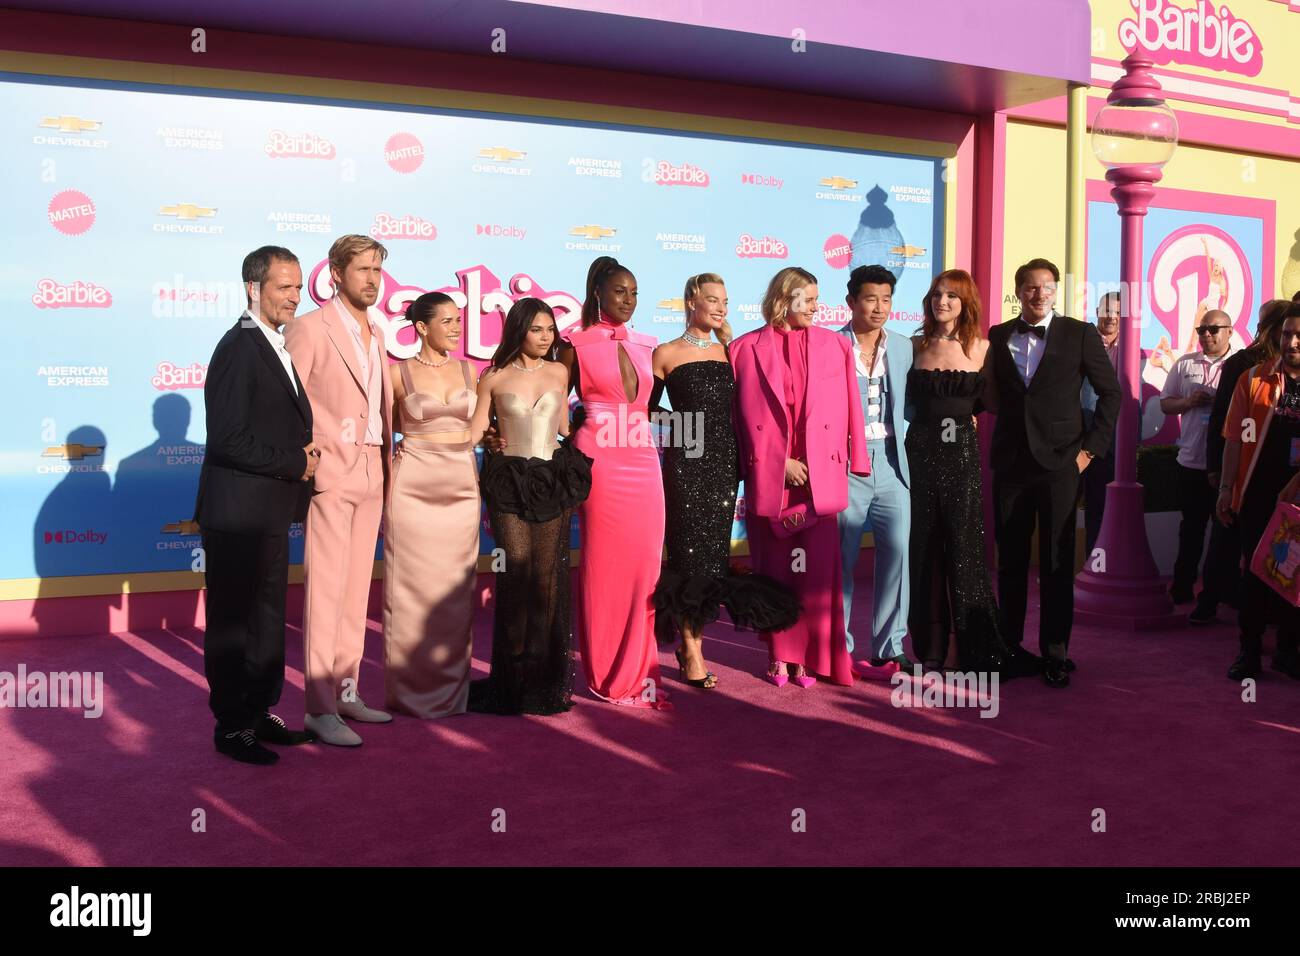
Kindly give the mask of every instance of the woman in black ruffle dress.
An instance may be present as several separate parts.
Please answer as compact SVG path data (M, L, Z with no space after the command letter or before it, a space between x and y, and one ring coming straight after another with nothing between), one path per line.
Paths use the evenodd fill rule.
M567 370L552 357L556 335L554 315L545 302L531 298L521 300L509 311L491 370L482 375L471 433L475 440L485 432L490 414L495 415L501 450L485 454L479 481L496 545L503 565L497 568L491 675L470 685L468 710L504 714L554 714L570 709L573 674L569 560L571 510L588 496L591 486L591 460L566 441L557 442L557 435L568 435Z
M658 640L670 644L680 631L683 645L676 651L683 681L695 687L712 688L718 680L704 663L701 636L704 627L718 620L720 607L725 607L735 626L756 631L789 628L798 619L799 603L791 591L768 576L733 572L729 560L739 473L738 449L732 415L735 380L724 343L730 339L725 286L719 276L705 273L688 279L684 297L688 325L683 335L656 348L653 359L656 381L649 406L657 408L666 389L672 411L663 458L666 517L665 539L668 558L653 596Z

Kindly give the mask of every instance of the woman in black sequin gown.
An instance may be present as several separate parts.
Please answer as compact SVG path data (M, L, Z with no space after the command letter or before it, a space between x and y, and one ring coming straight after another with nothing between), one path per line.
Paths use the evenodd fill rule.
M658 638L667 644L682 634L682 646L677 653L682 679L696 687L713 688L718 680L704 662L701 635L704 627L718 619L720 606L725 606L735 625L751 630L782 629L797 620L798 601L788 589L767 576L731 572L730 549L739 475L738 447L733 424L732 410L735 382L725 343L731 339L725 286L719 276L706 273L688 279L684 296L688 324L683 336L657 347L652 358L656 384L649 405L655 410L666 390L672 410L663 458L667 560L654 594Z
M980 456L974 417L992 391L985 365L989 341L980 337L980 301L973 280L963 270L950 270L937 276L923 304L924 318L922 334L914 338L915 360L907 380L908 428L905 445L912 474L912 519L910 539L910 602L909 623L914 652L928 671L942 669L949 658L949 636L955 630L957 663L962 671L999 672L1004 680L1039 670L1032 655L1014 655L1000 636L996 602L985 562Z

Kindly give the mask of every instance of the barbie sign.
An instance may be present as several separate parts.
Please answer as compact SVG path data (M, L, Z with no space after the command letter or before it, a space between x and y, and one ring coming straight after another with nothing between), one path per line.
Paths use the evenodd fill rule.
M1232 341L1240 347L1249 337L1249 325L1253 306L1254 284L1249 261L1237 242L1226 232L1210 225L1192 224L1171 232L1158 247L1149 265L1147 278L1152 312L1168 332L1174 356L1194 351L1198 348L1195 329L1207 311L1218 309L1227 313L1233 324Z
M545 291L526 273L515 274L505 285L485 266L480 265L456 272L457 285L431 289L402 285L384 270L376 306L370 308L372 318L383 330L389 354L396 359L410 358L418 351L414 331L404 317L408 304L426 291L436 291L448 294L462 311L465 358L482 361L490 359L499 341L505 314L517 299L528 297L540 298L555 310L559 332L580 320L581 303L569 293ZM322 260L312 271L308 286L312 300L319 305L329 300L334 293L327 260Z
M1130 0L1137 18L1123 20L1119 27L1119 40L1130 52L1141 48L1150 54L1155 64L1178 63L1213 70L1225 70L1247 76L1257 76L1262 68L1262 41L1248 21L1235 17L1226 4L1217 8L1214 3L1200 0L1191 8L1179 7L1170 0Z

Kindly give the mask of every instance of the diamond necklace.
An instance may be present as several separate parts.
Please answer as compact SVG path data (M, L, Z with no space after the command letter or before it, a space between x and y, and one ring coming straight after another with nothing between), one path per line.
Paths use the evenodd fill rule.
M701 339L696 337L691 334L689 330L685 330L681 336L681 340L700 349L707 349L711 347L712 342L709 338Z

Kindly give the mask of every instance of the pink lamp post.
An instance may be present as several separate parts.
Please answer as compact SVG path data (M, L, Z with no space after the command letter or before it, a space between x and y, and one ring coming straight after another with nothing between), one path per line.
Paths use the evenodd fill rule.
M1137 482L1137 449L1140 427L1140 358L1142 321L1143 223L1163 167L1172 156L1178 140L1178 119L1163 99L1161 86L1150 71L1154 62L1134 52L1123 61L1126 72L1115 84L1093 124L1092 149L1105 167L1121 221L1121 331L1119 339L1119 378L1123 399L1116 434L1116 472L1107 492L1103 521L1093 554L1086 556L1084 569L1076 579L1076 614L1079 621L1134 630L1170 626L1179 620L1153 558L1146 534L1143 486Z

